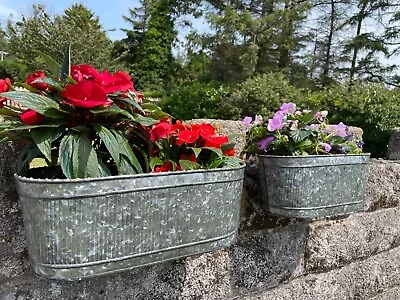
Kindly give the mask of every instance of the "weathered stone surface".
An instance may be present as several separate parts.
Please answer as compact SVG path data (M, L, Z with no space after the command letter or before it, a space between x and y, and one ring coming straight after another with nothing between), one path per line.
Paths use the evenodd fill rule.
M380 208L399 206L400 194L400 162L389 161L383 160L371 159L366 185L365 200L364 211L371 211Z
M371 257L363 261L358 261L339 269L333 270L326 273L314 274L299 278L269 291L259 291L244 298L235 298L245 300L329 300L368 299L380 292L400 284L400 247Z
M315 222L310 224L310 228L305 257L305 268L309 271L322 271L340 267L353 261L367 258L378 253L400 246L400 207L386 209L368 213L359 213L342 220L324 221Z
M246 141L246 128L242 121L223 120L207 119L194 119L189 121L185 121L188 123L201 123L203 122L212 124L215 127L218 134L230 136L231 135L236 134L239 136L235 140L236 145L235 146L236 157L241 157L240 155L244 148Z
M389 141L388 150L387 156L389 160L400 160L400 128L394 128L392 134L392 135Z
M362 128L352 126L348 126L349 134L352 135L353 135L355 141L362 141L363 133L363 132Z
M370 300L395 300L400 299L400 287L398 286L393 288L392 288L382 292L375 296L369 299Z

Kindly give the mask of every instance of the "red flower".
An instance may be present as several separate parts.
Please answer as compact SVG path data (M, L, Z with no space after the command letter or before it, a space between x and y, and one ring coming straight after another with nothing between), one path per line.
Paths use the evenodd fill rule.
M103 71L103 72L99 74L99 78L97 80L100 85L103 86L107 94L110 94L118 91L125 92L129 90L131 91L135 91L130 75L126 73L121 71L116 71L113 76L108 72L107 71Z
M179 120L178 119L174 125L172 125L171 132L178 133L183 130L190 129L191 127L192 126L185 124L181 124L183 123Z
M42 78L46 78L46 76L44 72L42 71L36 71L28 76L25 82L28 86L29 85L38 90L43 91L47 90L49 86L48 85L47 83L43 83L35 82L34 81L39 79Z
M190 153L192 154L187 155L189 154L185 154L181 155L180 160L189 160L193 162L197 162L197 159L194 153Z
M31 109L27 109L27 110L23 112L20 116L22 122L27 125L36 125L40 123L44 120L44 116Z
M100 106L108 106L112 105L113 101L108 98L106 93L104 89L93 81L89 80L90 81L83 81L77 84L67 85L61 95L68 100L62 101L66 104L72 105L77 107L88 108L92 108Z
M11 84L11 82L9 78L5 78L7 79L0 79L0 93L7 92L9 91L9 88ZM4 97L0 97L0 108L4 107L3 106L3 101L5 101L8 99Z
M72 65L71 68L71 76L75 81L80 82L87 80L92 80L99 79L99 73L96 69L89 65L85 64L80 64L82 65Z
M225 150L223 152L224 155L231 156L235 156L235 149L233 148Z
M206 139L210 137L215 135L215 129L211 124L205 123L204 124L200 124L200 134L202 137Z
M176 145L180 146L184 144L182 143L190 144L195 143L198 138L199 138L200 134L200 130L198 129L196 130L184 130L180 132L179 131L177 142L176 140Z
M155 167L154 172L162 172L173 171L173 166L172 162L169 162L165 163L161 166L159 166Z
M152 128L150 132L150 139L152 142L157 141L168 136L171 131L172 126L169 120L170 119L163 119L158 123L152 126Z
M222 145L226 144L229 140L230 139L226 136L218 136L214 137L210 137L206 139L205 143L205 147L212 147L220 149Z

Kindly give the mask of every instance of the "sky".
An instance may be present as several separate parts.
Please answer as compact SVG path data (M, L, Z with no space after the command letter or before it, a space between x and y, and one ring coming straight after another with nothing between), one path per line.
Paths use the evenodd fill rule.
M108 36L113 40L117 40L126 36L119 28L129 28L129 24L123 20L122 15L129 15L129 8L139 7L139 0L114 0L110 1L100 0L23 0L0 0L0 20L3 25L12 14L16 19L24 14L26 15L31 9L31 5L39 3L45 5L47 12L54 14L62 14L65 9L78 2L83 4L98 16L102 25L107 32ZM114 31L108 31L108 30L117 29Z

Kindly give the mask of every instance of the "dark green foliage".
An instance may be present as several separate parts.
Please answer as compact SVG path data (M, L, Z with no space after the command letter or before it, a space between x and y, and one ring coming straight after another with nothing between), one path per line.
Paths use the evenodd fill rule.
M304 100L303 104L318 108L325 109L329 111L328 117L331 124L337 123L341 121L347 125L361 127L364 132L363 139L365 143L363 151L372 153L372 157L385 157L387 152L387 148L392 129L399 126L400 122L400 93L396 90L389 90L384 86L375 84L365 85L361 84L353 86L350 90L347 86L337 86L317 92L309 94Z
M267 74L259 75L247 80L241 84L237 86L225 103L220 109L221 116L225 118L241 119L246 116L253 116L256 114L260 114L268 117L279 108L282 103L287 102L296 102L303 97L300 90L290 84L283 74L277 73Z
M221 107L225 106L225 100L229 93L229 88L217 83L207 83L195 82L183 85L172 92L170 96L166 97L162 102L162 108L173 116L178 119L186 120L204 118L213 118L217 119L222 117L219 113Z
M0 61L0 78L10 78L12 82L19 81L25 81L26 78L28 74L27 67L23 64L16 61L10 60L2 60L4 61Z

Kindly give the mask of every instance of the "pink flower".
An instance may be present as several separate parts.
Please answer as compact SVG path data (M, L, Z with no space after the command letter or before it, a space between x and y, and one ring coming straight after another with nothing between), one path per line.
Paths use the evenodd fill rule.
M324 118L328 115L328 111L324 110L326 111L320 111L315 114L314 117L321 121L323 121Z
M255 118L254 123L255 127L256 125L260 125L262 123L263 119L264 118L260 115L256 115Z
M247 116L243 119L243 123L247 126L246 127L250 128L254 126L252 123L252 117Z
M279 111L273 115L275 116L271 119L269 119L268 126L268 130L272 132L283 128L284 124L283 120L285 116Z
M330 152L331 148L332 149L331 145L330 145L326 143L321 143L321 144L324 148L326 152Z
M260 150L266 150L269 145L275 138L270 136L271 137L267 137L259 142L258 145Z
M331 134L335 136L343 137L347 137L348 136L347 131L347 126L341 122L337 125L328 125L324 130L324 132Z
M296 111L296 104L294 103L284 103L280 108L280 112L285 115L290 114L294 114Z

